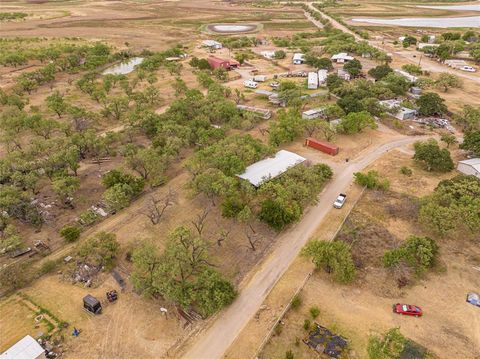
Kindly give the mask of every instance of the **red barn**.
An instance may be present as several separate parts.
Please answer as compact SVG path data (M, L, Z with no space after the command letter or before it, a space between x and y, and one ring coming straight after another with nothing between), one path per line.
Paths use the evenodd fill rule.
M238 61L232 60L226 60L213 56L209 56L208 58L208 62L212 69L216 69L222 67L226 69L227 70L231 70L232 68L236 68L240 65Z

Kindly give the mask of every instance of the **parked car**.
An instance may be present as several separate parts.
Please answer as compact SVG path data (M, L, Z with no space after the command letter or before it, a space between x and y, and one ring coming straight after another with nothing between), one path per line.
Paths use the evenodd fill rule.
M476 69L470 66L463 66L459 68L460 70L468 72L476 72Z
M472 292L467 294L467 298L466 301L471 304L475 306L480 307L480 295L476 293Z
M334 207L338 209L342 208L346 200L347 195L342 193L341 192L335 201L333 205Z
M413 305L396 303L393 307L394 314L395 313L405 315L416 316L414 317L419 317L423 315L423 313L420 307Z

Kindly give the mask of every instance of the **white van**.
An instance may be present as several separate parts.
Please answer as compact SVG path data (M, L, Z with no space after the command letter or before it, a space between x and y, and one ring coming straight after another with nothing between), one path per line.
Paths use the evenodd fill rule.
M258 87L258 83L252 80L245 80L243 83L245 87L255 89Z

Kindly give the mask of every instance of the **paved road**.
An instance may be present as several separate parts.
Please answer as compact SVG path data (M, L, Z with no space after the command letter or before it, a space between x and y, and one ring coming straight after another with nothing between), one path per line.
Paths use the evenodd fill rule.
M244 327L255 314L269 293L296 257L301 249L311 236L318 225L332 208L332 204L338 194L346 190L353 178L353 173L360 171L390 149L404 146L423 138L402 137L373 149L360 158L351 161L338 171L319 197L318 205L308 210L301 221L285 232L276 240L275 247L268 257L263 260L257 271L244 286L235 302L218 315L209 328L199 335L183 357L185 359L213 359L220 358L233 342Z

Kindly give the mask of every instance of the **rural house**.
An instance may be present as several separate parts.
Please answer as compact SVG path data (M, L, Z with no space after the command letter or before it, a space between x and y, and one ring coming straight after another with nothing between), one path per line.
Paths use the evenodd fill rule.
M44 348L33 338L29 334L15 344L0 355L0 359L46 359Z
M401 101L393 99L389 100L379 101L379 103L386 108L388 113L392 116L400 120L407 120L414 119L417 114L417 110L411 109L401 106Z
M339 54L334 54L331 58L332 61L338 63L344 63L349 61L354 60L354 57L350 56L346 53L337 53Z

